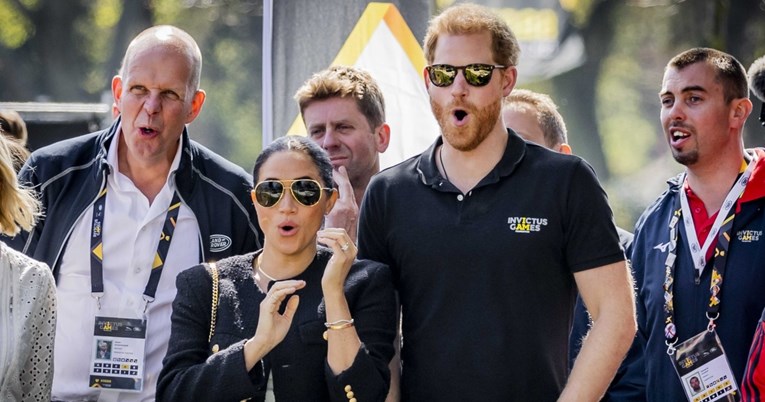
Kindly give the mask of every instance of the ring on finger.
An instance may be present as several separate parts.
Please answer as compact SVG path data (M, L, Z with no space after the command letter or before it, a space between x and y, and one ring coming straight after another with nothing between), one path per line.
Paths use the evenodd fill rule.
M350 243L347 242L341 246L341 250L344 252L348 250L350 246Z

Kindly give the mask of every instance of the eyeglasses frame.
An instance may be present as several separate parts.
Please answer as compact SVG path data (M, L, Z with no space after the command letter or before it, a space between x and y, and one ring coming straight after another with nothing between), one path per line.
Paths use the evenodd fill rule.
M318 181L314 179L304 178L298 179L283 179L285 180L276 179L262 180L255 185L251 191L251 196L256 203L262 207L267 208L271 208L277 206L285 194L287 188L295 201L299 204L306 207L312 207L317 205L323 195L324 191L326 191L330 194L336 190L334 188L326 187L322 187L322 184ZM292 184L299 181L310 181L317 184L320 190L320 195L316 203L310 205L306 205L297 198L293 191ZM259 185L266 182L278 182L283 186L280 196L272 206L266 206L260 203L257 196L256 191ZM289 185L285 184L289 183Z
M428 72L428 76L430 81L434 86L442 88L448 87L452 85L456 79L458 74L461 69L462 71L463 77L469 85L476 87L480 87L488 85L491 80L490 78L485 84L481 85L476 85L469 82L466 75L466 69L469 67L478 65L479 66L487 66L491 67L490 73L493 73L494 69L506 69L513 66L497 65L490 64L484 63L472 63L467 65L459 66L455 66L448 64L440 63L436 64L429 65L425 67ZM432 68L438 66L446 66L456 69L457 73L449 84L445 85L439 85L435 83L432 77Z

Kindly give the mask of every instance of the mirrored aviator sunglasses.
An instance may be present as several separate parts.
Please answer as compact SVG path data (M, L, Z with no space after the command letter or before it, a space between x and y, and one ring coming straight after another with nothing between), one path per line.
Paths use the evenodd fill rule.
M463 66L454 66L446 64L439 64L431 65L426 67L431 83L439 87L446 87L451 85L456 78L458 71L462 69L464 78L468 84L478 87L487 85L491 81L493 69L504 69L508 66L475 63Z
M307 206L312 206L318 203L321 197L323 191L333 191L333 189L322 187L318 181L311 179L297 179L295 180L267 180L259 182L254 189L255 198L258 204L266 208L275 206L281 199L285 191L285 185L289 185L290 192L295 200L302 205Z

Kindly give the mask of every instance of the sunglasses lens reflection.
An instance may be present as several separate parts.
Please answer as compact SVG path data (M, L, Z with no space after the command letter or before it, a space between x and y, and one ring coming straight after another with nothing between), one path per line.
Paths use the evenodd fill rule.
M291 187L293 195L297 201L306 206L311 206L317 204L321 196L321 188L318 183L312 180L298 180L293 182Z
M470 85L477 86L483 86L488 84L491 79L493 68L493 66L480 64L468 65L470 66L465 67L465 77L467 81Z
M454 81L459 70L461 69L468 84L479 87L487 85L491 81L492 73L495 66L487 64L472 64L462 67L458 67L445 64L428 66L429 78L434 85L440 87L445 87L451 85Z
M296 201L305 206L312 206L318 203L321 197L322 188L318 182L308 179L293 180L290 186L292 195ZM258 183L255 189L256 200L262 207L271 207L277 204L283 195L285 188L281 181L269 180Z
M275 181L265 181L258 184L255 190L257 202L262 206L267 207L271 207L278 203L282 195L284 188L281 182Z
M452 84L455 78L457 73L456 69L452 66L448 65L435 65L430 67L429 72L430 78L432 83L437 86L442 87L448 86Z

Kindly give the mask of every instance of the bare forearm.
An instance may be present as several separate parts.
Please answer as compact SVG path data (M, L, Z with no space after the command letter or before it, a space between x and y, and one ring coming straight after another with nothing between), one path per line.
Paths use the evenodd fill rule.
M248 372L271 350L264 343L253 337L245 342L244 348L245 362L246 369Z
M357 332L354 326L348 326L341 329L327 329L327 339L328 345L327 360L332 372L336 375L344 371L350 367L355 359L361 345ZM336 322L340 320L349 320L353 318L351 315L345 296L342 290L324 290L325 299L327 322Z
M613 314L609 317L602 317L595 322L580 351L566 386L558 401L598 401L603 396L628 350L632 342L636 330L634 316L626 312L619 315Z
M559 401L597 401L603 396L633 341L636 331L635 304L631 273L624 261L596 268L578 272L574 274L580 294L593 319L593 326L584 342Z

